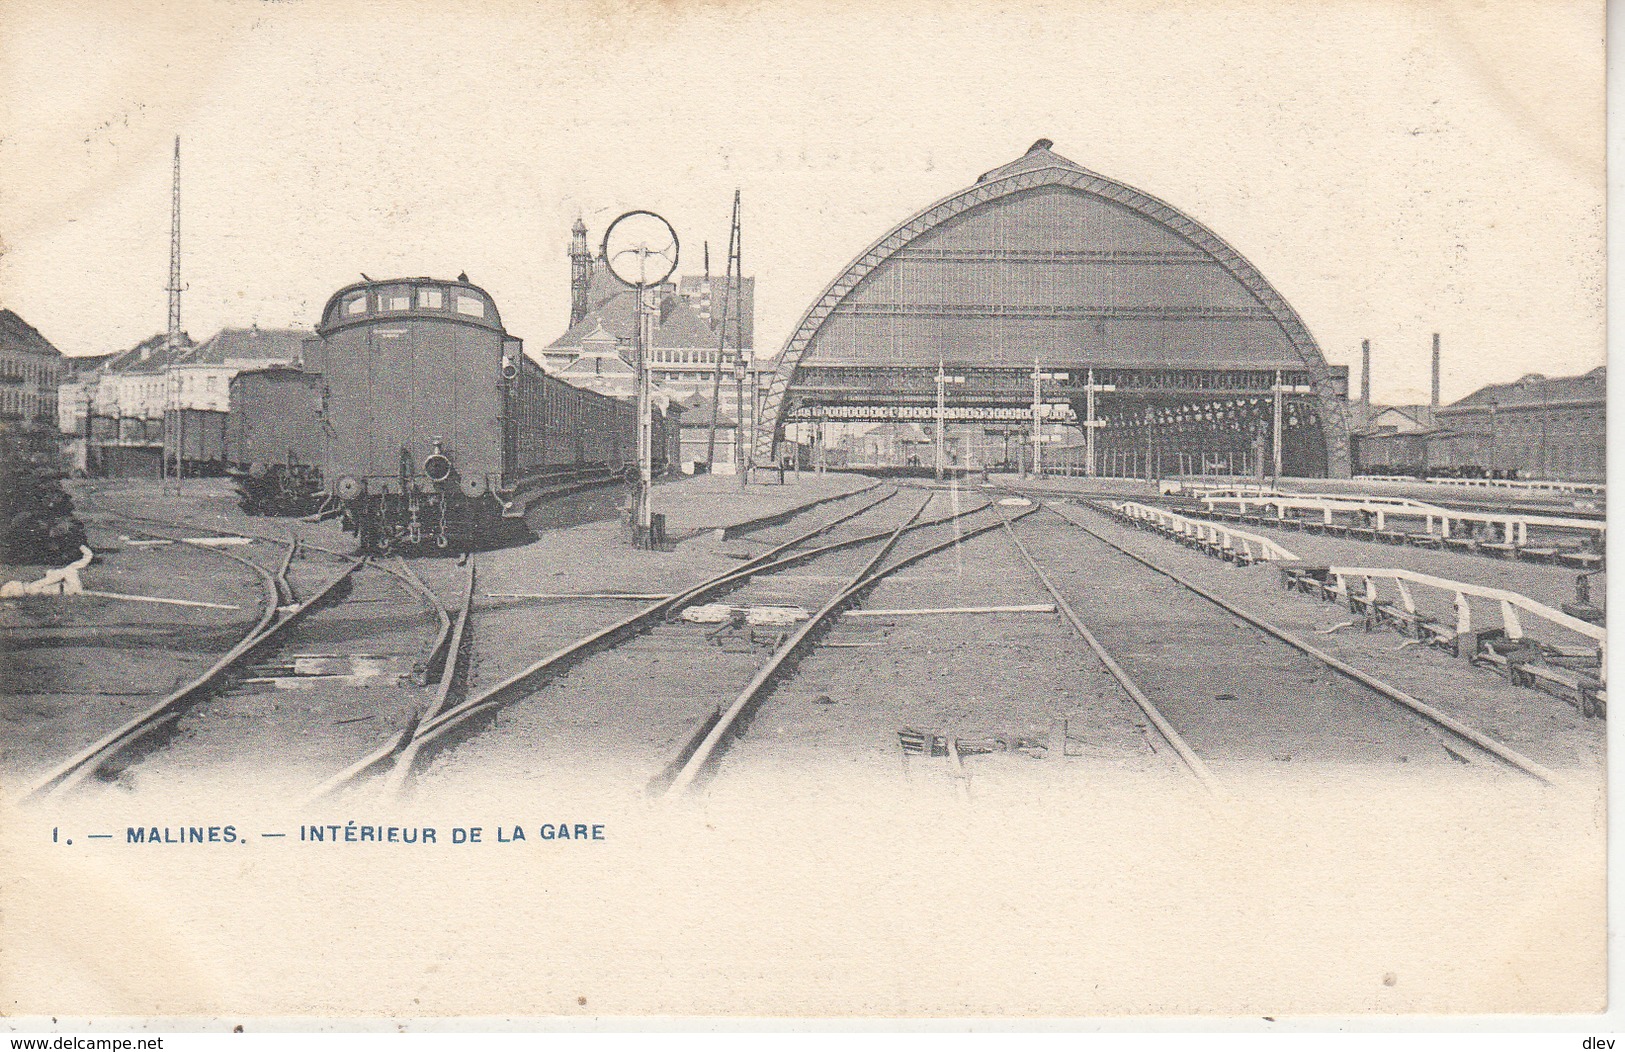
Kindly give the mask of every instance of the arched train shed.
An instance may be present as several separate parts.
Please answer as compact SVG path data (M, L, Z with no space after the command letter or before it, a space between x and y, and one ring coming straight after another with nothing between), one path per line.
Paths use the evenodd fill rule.
M1329 366L1301 318L1252 264L1207 228L1166 203L1072 163L1040 139L1023 156L908 219L862 253L828 286L792 332L764 401L755 455L770 458L790 421L931 420L936 416L938 368L952 381L944 384L947 420L1019 423L1032 418L1036 372L1041 418L1077 424L1076 435L1095 433L1094 468L1099 474L1179 474L1238 467L1272 473L1276 455L1275 419L1280 418L1279 469L1289 476L1348 474L1347 367ZM1087 401L1092 378L1095 394L1092 417Z

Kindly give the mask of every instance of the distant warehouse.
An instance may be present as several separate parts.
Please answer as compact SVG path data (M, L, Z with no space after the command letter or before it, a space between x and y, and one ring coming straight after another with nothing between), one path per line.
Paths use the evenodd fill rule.
M1551 378L1532 373L1512 383L1485 386L1452 405L1431 410L1431 426L1420 430L1374 429L1354 437L1359 471L1368 475L1398 474L1601 482L1605 477L1606 427L1606 369L1599 367L1580 376Z

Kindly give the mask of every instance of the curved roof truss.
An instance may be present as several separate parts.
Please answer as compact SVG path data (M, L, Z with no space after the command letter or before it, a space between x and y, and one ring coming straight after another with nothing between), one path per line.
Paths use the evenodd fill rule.
M1156 222L1205 251L1230 272L1276 320L1310 373L1328 426L1328 455L1332 463L1347 459L1347 423L1342 401L1331 394L1330 371L1322 352L1298 314L1249 261L1207 227L1160 199L1088 170L1049 151L1049 140L1039 140L1021 160L988 173L968 188L941 199L911 217L863 251L824 290L802 318L782 352L762 410L756 441L757 462L766 462L781 431L788 394L804 353L833 311L876 268L921 235L966 212L1004 197L1042 187L1064 187L1112 201Z

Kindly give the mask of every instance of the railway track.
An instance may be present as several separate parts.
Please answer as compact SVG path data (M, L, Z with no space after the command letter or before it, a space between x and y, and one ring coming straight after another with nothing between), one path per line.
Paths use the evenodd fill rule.
M827 622L834 609L872 584L881 558L908 538L885 574L975 531L997 528L985 502L954 508L957 497L886 490L830 505L811 529L801 518L756 532L755 541L767 548L739 565L628 614L578 634L534 663L452 701L423 723L404 747L383 749L318 789L317 798L381 778L385 794L398 795L427 773L433 780L449 767L462 775L522 767L533 780L610 766L623 783L627 769L642 770L650 791L681 793L721 758L727 734L747 722L753 704L773 688ZM967 527L966 520L979 514L990 521Z
M742 805L763 791L796 791L820 798L893 790L901 747L902 775L930 798L951 786L961 800L1058 801L1177 789L1177 778L1220 799L1239 789L1394 773L1552 782L1554 774L1511 749L1387 683L1307 644L1179 575L1140 561L1059 509L1046 508L960 549L974 573L943 572L881 586L875 605L901 607L890 622L881 608L862 624L886 628L841 657L820 655L805 677L839 699L776 705L747 743L722 798Z
M1112 542L1070 509L1051 505L1011 539L1079 635L1140 707L1195 778L1214 789L1249 772L1330 765L1413 770L1483 763L1551 784L1558 776L1536 762L1377 677L1340 660L1257 615L1240 608L1184 576Z
M264 607L258 620L238 642L200 673L130 720L63 761L34 783L30 800L69 792L94 781L113 782L139 768L142 778L190 784L207 768L236 762L255 767L292 748L304 759L326 747L344 749L343 742L312 741L326 716L347 706L376 710L326 723L335 727L389 717L378 692L353 688L410 679L415 687L401 687L406 696L437 676L454 631L452 617L436 595L403 564L354 558L327 548L247 533L249 544L235 549L177 537L204 532L227 538L237 532L122 515L127 531L215 553L252 570L264 583ZM401 615L403 602L414 609ZM353 730L336 736L353 739ZM273 698L267 707L255 700Z

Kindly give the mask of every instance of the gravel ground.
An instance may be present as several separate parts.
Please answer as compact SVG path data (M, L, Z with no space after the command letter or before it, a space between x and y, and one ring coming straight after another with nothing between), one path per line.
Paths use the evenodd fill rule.
M963 769L972 799L1016 803L1074 794L1085 787L1097 795L1125 777L1166 779L1174 787L1184 775L1176 759L1110 675L1055 613L976 614L936 616L844 617L825 642L798 664L796 678L776 691L727 758L710 791L724 803L793 783L825 800L878 792L953 798L959 774L947 758L903 757L898 732L905 727L966 742ZM1046 604L1051 598L1019 557L1004 532L996 530L881 581L861 604L868 609ZM1068 720L1068 756L1058 748L1053 726L1059 717ZM969 752L985 743L995 752Z
M45 1005L70 983L93 1014L221 1014L254 997L272 1014L705 1014L764 1004L783 1014L1051 1014L1598 1011L1606 993L1606 831L1598 800L1549 793L1524 780L1461 778L1455 766L1394 780L1367 764L1331 779L1260 765L1270 789L1215 805L1179 789L1190 781L1135 741L1134 715L1055 621L1042 615L970 616L947 643L936 620L838 626L829 637L886 646L815 651L762 715L710 793L678 808L653 808L612 785L596 796L572 795L573 754L543 773L510 769L463 793L400 805L405 821L486 828L485 842L431 851L388 845L305 845L290 837L220 850L53 845L52 826L117 833L127 824L238 820L243 830L292 833L296 822L382 820L382 809L261 810L229 798L192 810L93 796L84 814L11 811L0 830L16 886L52 886L53 896L16 896L6 930L20 948L7 991L21 1005ZM1602 728L1562 703L1435 652L1399 650L1395 635L1344 630L1312 640L1572 775L1601 772ZM550 532L533 546L480 555L481 590L668 590L731 566L761 546L697 536L667 553L636 552L618 541L613 521ZM1020 737L1060 712L1080 719L1082 757L969 756L971 806L964 807L941 768L921 763L904 783L899 758L883 758L901 720ZM1280 590L1272 567L1236 568L1100 518L1100 531L1305 636L1347 612ZM868 606L927 605L947 598L1045 601L994 534L877 588ZM515 661L546 647L547 603L484 609L477 633L481 651ZM173 659L110 647L129 662L106 668L107 686L143 687ZM586 843L535 840L539 822L604 822L606 840ZM414 568L443 594L458 581L452 560L417 559ZM872 770L891 796L842 793L840 773ZM1069 572L1080 592L1095 586L1106 561L1081 558ZM953 705L925 671L951 671L967 700ZM528 826L532 841L498 846L498 823ZM134 937L83 922L115 908ZM347 924L346 952L333 953L333 918Z
M667 515L668 534L675 537L728 526L756 517L778 514L809 502L840 495L870 486L875 481L865 476L831 471L823 475L804 473L798 478L793 474L787 474L783 485L753 482L742 491L737 476L703 475L668 481L655 486L651 498L652 511Z
M495 727L443 752L423 777L421 794L433 800L464 794L497 780L522 798L600 800L605 793L636 800L707 713L730 702L772 648L732 652L706 639L713 626L679 622L661 627L586 661L498 715ZM667 594L739 565L738 555L756 555L767 542L721 541L708 534L695 537L671 553L638 551L615 541L616 525L600 524L549 535L537 543L554 557L513 562L482 557L479 593L534 590L573 594L607 589ZM473 665L473 689L491 685L584 635L626 616L645 603L612 601L515 602L481 612L474 625L478 652ZM749 584L726 597L731 604L816 605L862 565L872 548L845 551ZM848 536L895 526L921 504L919 494L887 501L842 528ZM762 532L782 541L810 524L787 524ZM935 497L926 518L948 513L951 497ZM834 505L811 514L817 522L853 508Z
M155 547L130 546L119 538L121 532L87 516L88 540L99 558L80 574L85 589L202 601L236 608L225 610L124 601L90 596L32 597L0 601L0 719L0 780L9 785L24 783L116 727L197 674L237 642L259 620L267 598L262 581L252 571L212 552L182 545ZM40 575L32 568L12 568L11 579L34 580Z
M1197 582L1239 606L1269 620L1336 657L1390 683L1554 769L1587 779L1600 779L1604 772L1605 721L1583 719L1572 705L1542 692L1509 686L1501 677L1437 650L1413 646L1402 648L1403 639L1389 630L1365 632L1355 625L1324 634L1318 631L1351 621L1347 610L1280 588L1278 570L1266 564L1238 568L1153 534L1127 528L1099 513L1071 506L1065 510L1115 542ZM1417 551L1418 555L1443 555Z

